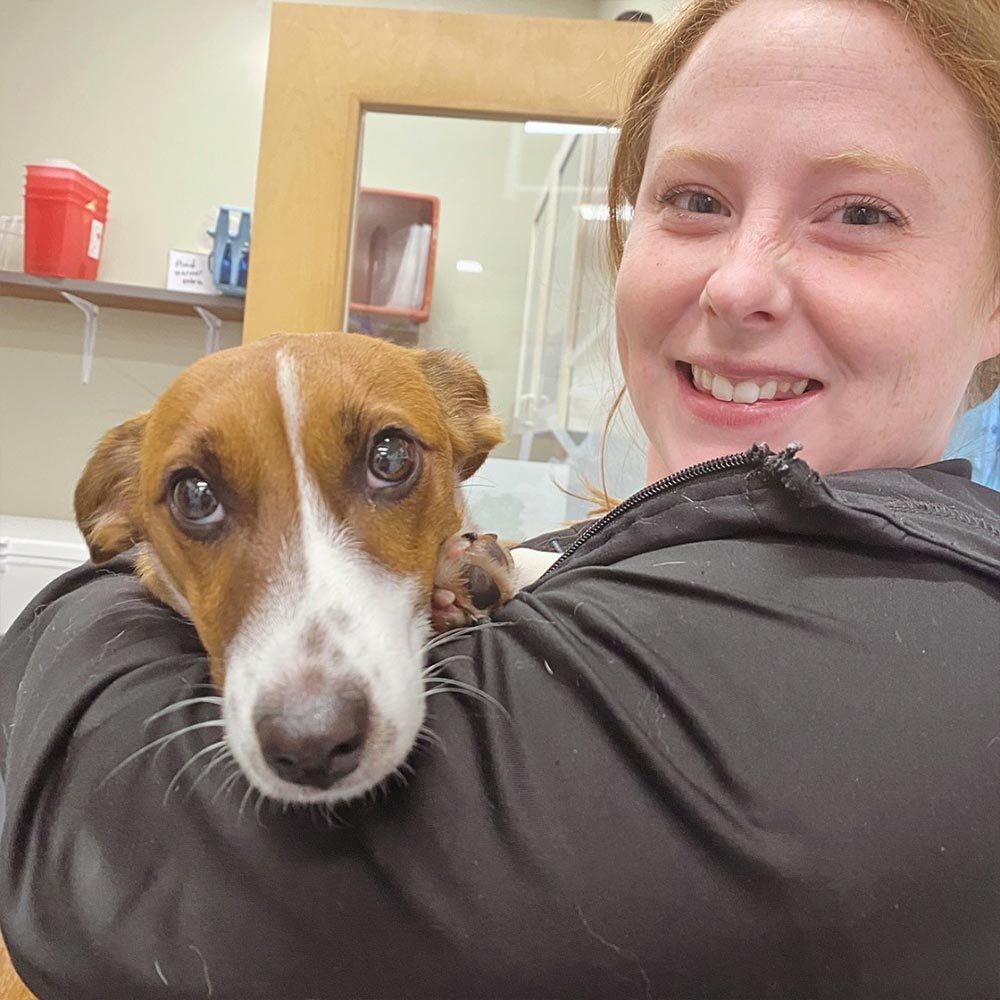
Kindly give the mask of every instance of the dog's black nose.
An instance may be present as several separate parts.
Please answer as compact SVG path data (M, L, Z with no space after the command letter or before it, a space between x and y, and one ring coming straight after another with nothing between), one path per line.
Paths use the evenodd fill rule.
M263 755L270 769L282 779L296 784L325 790L355 770L362 756L369 723L368 699L357 688L339 688L332 697L320 700L313 696L298 705L289 705L286 697L281 711L273 711L274 706L265 704L255 715L255 729Z

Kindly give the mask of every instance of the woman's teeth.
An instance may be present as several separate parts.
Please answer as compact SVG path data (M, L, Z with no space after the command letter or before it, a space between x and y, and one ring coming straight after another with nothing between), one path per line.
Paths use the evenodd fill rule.
M725 377L693 364L691 370L695 387L714 396L718 400L749 404L755 403L759 400L789 399L801 396L805 391L809 383L808 379L793 380L776 377L750 381L733 382Z

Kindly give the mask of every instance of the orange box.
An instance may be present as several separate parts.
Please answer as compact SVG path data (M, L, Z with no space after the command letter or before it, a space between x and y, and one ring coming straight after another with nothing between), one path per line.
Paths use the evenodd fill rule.
M357 205L349 307L352 313L368 314L423 323L429 318L434 275L440 202L436 196L403 191L360 187ZM430 226L429 240L424 260L425 276L419 301L410 308L399 308L375 302L373 293L379 277L398 272L400 260L391 256L387 244L393 234L403 233L413 224Z

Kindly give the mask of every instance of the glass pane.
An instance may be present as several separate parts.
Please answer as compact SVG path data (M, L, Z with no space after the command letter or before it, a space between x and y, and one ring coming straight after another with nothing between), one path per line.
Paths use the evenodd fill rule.
M565 414L563 385L567 374L563 357L568 341L574 285L577 274L576 248L580 218L578 212L580 197L582 145L579 136L573 136L556 155L554 236L550 261L551 273L544 329L538 404L562 426Z
M547 252L547 235L551 212L551 198L548 192L543 191L534 214L529 243L528 272L516 394L513 413L515 422L530 420L534 410L537 380L541 362L541 341L535 332L543 327L548 279L548 269L543 265Z
M493 406L507 426L508 438L466 487L475 523L508 538L528 537L586 514L586 506L563 492L598 483L602 425L621 379L612 347L611 277L606 262L606 168L615 137L608 130L369 112L364 115L362 159L352 247L347 328L419 347L445 347L465 353L487 379ZM641 485L645 458L621 424L608 442L610 489L624 495Z

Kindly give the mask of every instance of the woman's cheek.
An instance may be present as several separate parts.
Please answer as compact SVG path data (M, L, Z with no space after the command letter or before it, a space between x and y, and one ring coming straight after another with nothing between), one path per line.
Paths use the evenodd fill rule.
M671 260L665 248L647 238L630 242L619 272L616 284L616 308L619 325L619 338L638 347L652 347L669 332L672 324L677 319L680 296L678 259Z
M655 287L643 275L639 255L634 251L623 260L617 279L615 291L617 326L617 335L622 363L627 367L629 360L640 347L640 343L649 325L649 316L654 310L653 298L655 294Z

